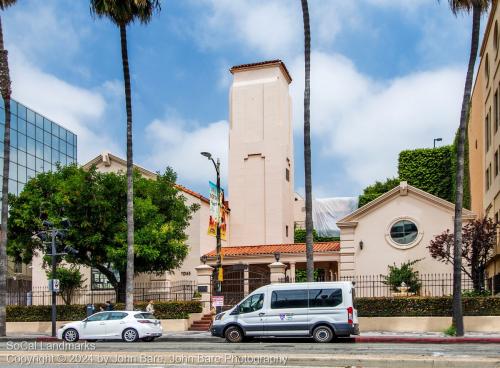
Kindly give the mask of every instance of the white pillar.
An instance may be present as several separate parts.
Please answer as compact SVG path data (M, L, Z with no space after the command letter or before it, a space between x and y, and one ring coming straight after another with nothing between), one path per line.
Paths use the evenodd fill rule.
M270 269L270 279L271 283L275 283L280 282L285 278L285 275L286 265L278 261L270 264L268 266Z
M249 293L249 266L250 265L246 264L244 270L244 296L247 296Z
M213 267L203 264L196 267L195 268L197 275L197 280L198 290L201 294L201 300L204 313L210 313L210 306L211 302L210 299L211 289L210 291L211 285L211 279L213 272Z
M289 261L290 267L290 271L289 269L290 277L289 275L290 281L291 282L295 282L295 271L296 273L295 267L296 263L295 261L291 261L290 263Z

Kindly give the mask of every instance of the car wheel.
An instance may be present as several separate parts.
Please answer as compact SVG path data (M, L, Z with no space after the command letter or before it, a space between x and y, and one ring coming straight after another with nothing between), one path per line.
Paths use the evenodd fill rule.
M315 342L322 343L326 343L330 342L333 338L334 336L333 332L331 328L327 326L319 326L314 329L313 334L312 336L315 341Z
M244 337L243 334L242 330L238 327L234 326L230 326L232 327L227 328L224 335L227 342L233 343L237 343L242 342Z
M128 328L124 330L122 334L122 339L126 342L134 342L138 340L138 334L136 330L132 328Z
M77 342L79 339L79 335L77 330L72 328L68 328L70 329L65 330L62 337L63 337L63 340L67 342Z
M141 340L145 342L150 342L154 341L155 337L151 336L148 336L141 339Z

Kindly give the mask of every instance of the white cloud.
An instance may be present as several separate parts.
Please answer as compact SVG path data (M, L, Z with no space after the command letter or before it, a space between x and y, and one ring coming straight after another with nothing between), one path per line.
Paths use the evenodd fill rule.
M174 111L169 111L164 119L154 119L146 128L146 138L150 145L150 155L145 161L148 166L159 168L172 167L178 174L180 182L187 185L198 184L214 179L215 175L213 165L204 157L199 152L208 151L216 158L221 158L221 175L224 183L226 179L228 149L228 122L223 120L201 125L197 122L189 121L180 117Z
M78 162L84 163L104 149L121 152L117 143L102 131L103 124L107 103L102 93L72 85L50 74L46 73L29 63L17 49L13 49L9 55L10 59L11 78L13 82L13 98L19 101L34 110L77 134L78 138Z
M397 156L400 150L421 147L429 147L434 137L443 137L446 144L450 143L458 126L459 111L464 74L462 70L455 68L445 68L412 74L383 83L375 81L357 71L353 64L342 56L319 53L313 53L311 71L311 121L313 137L313 144L321 146L322 157L315 158L323 160L322 165L328 166L328 160L340 161L348 180L352 180L362 186L372 183L374 180L396 175ZM290 67L295 78L292 88L296 133L302 125L303 62L300 57Z

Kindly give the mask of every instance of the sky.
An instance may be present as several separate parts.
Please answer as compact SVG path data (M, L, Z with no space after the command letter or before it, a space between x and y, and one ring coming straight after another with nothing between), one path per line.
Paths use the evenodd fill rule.
M397 175L397 157L400 150L432 147L434 138L443 138L443 144L450 144L458 125L470 38L470 16L460 13L456 18L449 10L447 1L425 0L309 0L312 44L311 67L311 108L313 191L314 197L357 196L367 184ZM168 165L178 173L178 182L206 195L208 191L208 180L214 180L214 168L199 152L208 150L221 159L223 187L227 177L229 88L232 80L230 66L278 58L285 62L293 78L290 88L293 110L296 191L303 193L303 92L304 84L303 27L300 0L163 0L161 12L147 25L136 23L128 28L129 59L132 77L135 163L153 171L163 171ZM82 165L105 150L125 158L125 114L119 30L109 20L91 17L88 0L24 0L3 12L2 19L12 78L13 98L78 134L78 162Z

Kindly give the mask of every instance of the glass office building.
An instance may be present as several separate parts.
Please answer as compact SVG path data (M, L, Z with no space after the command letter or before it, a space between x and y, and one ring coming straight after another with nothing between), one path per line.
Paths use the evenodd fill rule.
M77 162L77 136L70 131L18 102L11 100L11 138L9 192L18 195L22 190L25 184L29 179L39 173L54 170L57 163L65 165ZM4 134L5 122L4 101L0 97L0 180L3 169Z

